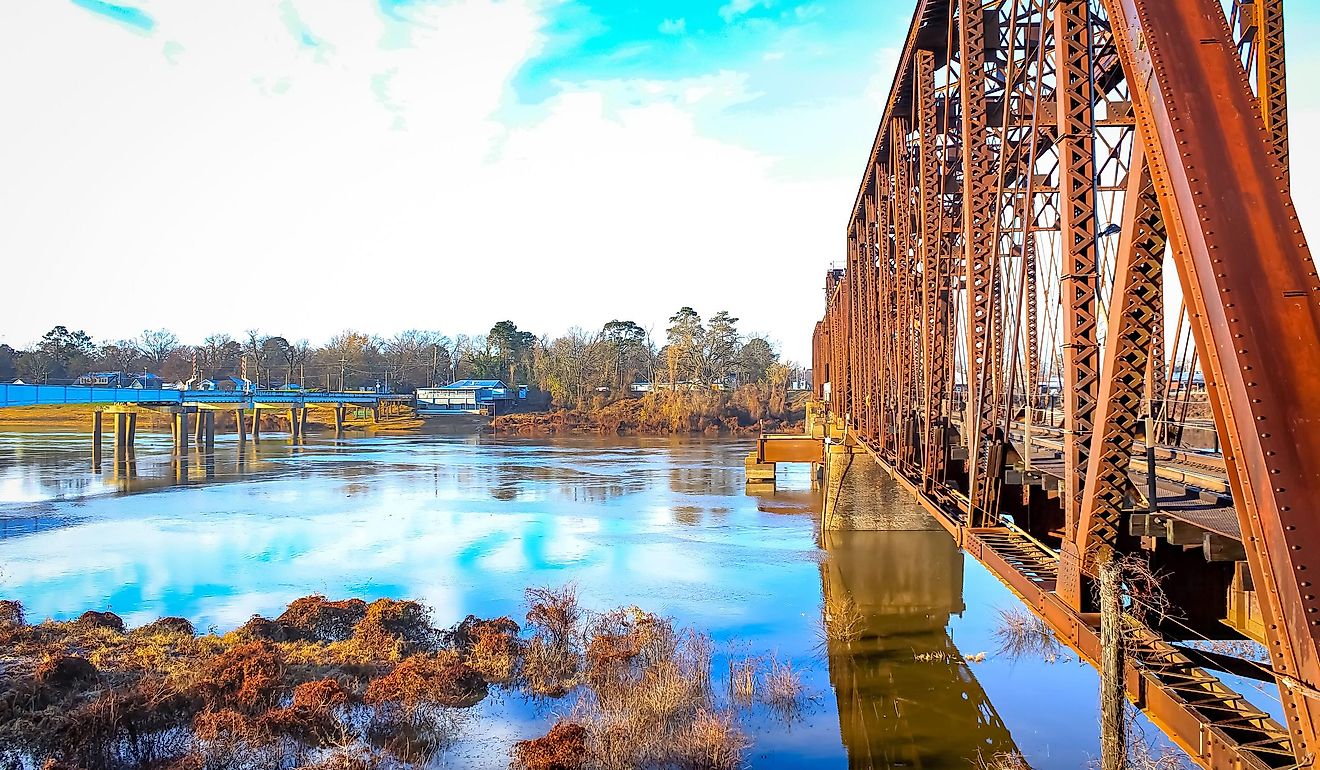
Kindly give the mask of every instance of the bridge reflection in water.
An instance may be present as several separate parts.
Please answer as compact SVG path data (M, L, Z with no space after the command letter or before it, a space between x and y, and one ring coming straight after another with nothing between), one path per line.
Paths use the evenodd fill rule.
M860 618L860 639L852 642L827 641L830 678L837 700L841 732L851 768L918 768L975 767L979 755L988 762L996 753L1016 751L1011 735L978 682L970 664L962 657L946 630L951 615L963 612L963 556L946 530L824 531L822 540L829 557L821 565L822 592L828 607L836 609L850 598Z

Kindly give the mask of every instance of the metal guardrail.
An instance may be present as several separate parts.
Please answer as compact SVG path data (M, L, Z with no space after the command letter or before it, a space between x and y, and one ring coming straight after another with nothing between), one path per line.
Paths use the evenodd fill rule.
M407 396L361 392L338 392L267 390L239 391L121 388L107 387L18 384L0 384L0 408L47 405L92 404L140 404L148 406L163 406L193 404L229 404L250 408L254 405L275 404L294 406L325 404L376 404L382 401L395 401Z

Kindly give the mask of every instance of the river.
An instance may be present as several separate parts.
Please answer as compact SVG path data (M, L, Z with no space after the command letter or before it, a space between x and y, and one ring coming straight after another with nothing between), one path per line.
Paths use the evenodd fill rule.
M272 617L297 596L414 598L429 606L439 627L469 615L522 617L525 587L574 583L591 610L634 604L710 634L716 643L716 673L733 653L773 655L802 672L810 698L799 714L749 713L745 723L754 742L747 759L753 768L969 768L1001 751L1020 751L1034 768L1079 768L1090 763L1098 745L1096 673L1069 653L1013 655L999 650L1000 611L1021 607L1013 595L939 531L818 533L819 501L805 466L785 466L773 495L747 496L741 468L748 441L647 438L537 439L431 434L381 435L342 439L314 436L301 447L274 433L240 447L232 437L219 437L214 455L177 468L166 436L140 433L131 468L107 455L99 472L93 470L88 436L71 430L0 430L0 598L21 599L30 619L69 619L88 609L113 610L134 626L166 614L187 617L200 629L228 631L257 613ZM508 694L484 701L443 766L507 767L509 743L545 732L555 709ZM821 619L826 596L851 595L861 613L862 640L849 644L825 641ZM914 504L895 488L887 490L896 507Z

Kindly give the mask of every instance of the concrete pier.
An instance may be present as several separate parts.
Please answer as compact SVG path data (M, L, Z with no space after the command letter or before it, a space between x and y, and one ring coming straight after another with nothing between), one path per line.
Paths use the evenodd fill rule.
M189 413L185 409L172 414L172 430L176 454L182 454L187 452L189 448L189 436L190 432L189 417Z
M97 409L93 414L93 467L95 472L99 473L101 468L102 460L103 424L103 412Z
M247 437L243 411L240 409L234 411L236 426L236 432L240 446L246 443Z
M252 429L251 433L253 442L260 442L260 433L262 409L258 407L253 409Z

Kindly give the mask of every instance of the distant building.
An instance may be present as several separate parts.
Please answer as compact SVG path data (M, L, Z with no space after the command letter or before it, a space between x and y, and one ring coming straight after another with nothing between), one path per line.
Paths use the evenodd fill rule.
M133 377L128 387L138 389L159 389L163 387L163 382L161 378L154 374L144 372Z
M641 393L650 392L654 389L654 385L650 382L634 382L629 386L629 390L633 393Z
M109 387L120 387L124 379L122 372L115 371L113 372L90 372L78 377L74 384L82 386Z
M423 414L468 413L503 413L527 397L527 386L520 386L515 390L499 380L468 380L457 381L441 387L417 389L416 398L418 411Z

